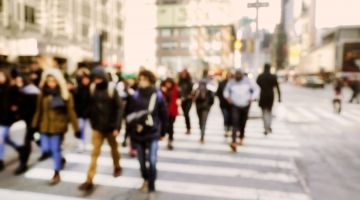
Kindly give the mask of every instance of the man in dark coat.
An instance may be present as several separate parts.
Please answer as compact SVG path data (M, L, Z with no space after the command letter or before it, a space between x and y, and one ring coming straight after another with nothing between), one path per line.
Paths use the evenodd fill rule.
M261 107L263 114L263 119L265 131L264 134L266 135L272 131L271 127L272 113L271 113L274 101L274 88L276 88L278 93L278 101L281 102L281 94L279 85L277 79L276 75L272 74L271 75L270 68L271 68L270 64L265 64L263 73L258 76L257 83L261 90L260 95L259 106Z

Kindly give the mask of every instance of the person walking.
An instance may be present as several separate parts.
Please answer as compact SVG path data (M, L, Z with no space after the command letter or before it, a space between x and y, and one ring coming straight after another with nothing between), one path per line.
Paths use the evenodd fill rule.
M181 106L185 120L186 126L186 134L191 134L191 127L190 116L189 114L192 106L193 96L193 84L192 79L188 71L186 70L184 70L180 73L179 78L179 84L178 82L180 95L181 102Z
M357 75L356 77L355 75L351 77L349 82L349 86L352 92L351 98L349 99L349 103L353 103L355 100L358 105L360 102L360 81L358 80L357 79Z
M24 145L19 148L21 152L20 157L20 163L18 167L15 172L16 176L17 175L24 173L28 168L27 164L32 150L32 142L34 141L40 147L40 141L35 141L35 136L36 130L32 128L31 124L35 113L36 112L37 98L41 91L34 83L31 78L28 74L23 74L23 85L20 89L21 95L21 100L19 108L20 112L21 119L25 121L26 125L26 130L24 140Z
M43 72L43 74L40 83L41 92L38 97L37 102L36 111L33 118L32 127L39 130L41 134L41 147L43 152L50 152L54 163L54 175L50 182L50 185L57 185L60 181L60 170L64 168L65 160L62 156L61 146L64 136L68 129L68 123L71 122L77 138L79 134L79 129L77 117L75 111L73 98L70 94L67 88L65 79L59 69L50 68Z
M272 133L271 123L272 121L272 109L274 102L274 89L276 88L278 96L278 101L280 104L281 100L281 94L279 85L277 80L277 76L273 74L270 73L271 68L270 64L265 64L264 67L264 72L258 76L257 81L257 83L260 88L260 94L259 105L262 110L262 115L264 126L264 130L265 128L264 134L267 135L268 133Z
M133 109L127 117L127 122L130 127L131 132L130 135L137 150L141 174L144 181L140 189L141 192L149 192L148 200L155 200L155 182L157 174L157 167L156 169L157 160L158 142L162 131L167 129L162 127L167 126L167 116L168 116L166 104L161 92L155 87L156 77L151 71L143 70L139 74L139 87L133 96Z
M77 86L75 90L74 91L75 109L78 117L80 132L80 137L78 140L78 152L82 153L85 149L86 133L86 125L88 124L90 108L91 107L90 100L90 73L88 69L84 68L80 68L77 73Z
M204 136L205 138L206 121L207 123L208 116L211 108L214 103L214 99L215 93L208 89L208 80L204 78L199 83L197 88L194 92L194 97L196 108L197 113L199 120L199 125L201 133L200 142L200 143L204 143L205 141Z
M79 186L79 190L86 191L86 192L90 191L94 188L93 179L95 175L97 166L97 160L101 152L101 148L105 139L108 143L111 149L111 154L113 161L114 168L113 175L115 177L119 177L122 173L122 169L120 165L120 155L116 138L119 134L121 126L121 100L116 90L115 85L111 84L105 71L102 67L96 67L91 73L93 82L90 86L90 106L89 117L92 129L92 145L93 147L91 155L91 161L88 169L86 181Z
M234 78L229 81L226 86L224 92L224 96L232 107L232 111L231 113L233 129L232 134L232 142L230 145L231 149L235 152L237 151L237 133L240 132L239 139L239 145L243 145L244 140L245 136L245 129L248 118L249 111L254 91L255 93L255 88L248 78L242 73L241 69L237 69L235 73Z
M224 126L225 132L224 136L227 137L228 137L230 131L232 126L231 117L231 106L227 100L224 96L224 90L227 84L231 77L231 73L226 71L224 80L222 80L219 84L216 94L220 102L220 109L221 109L224 120Z
M174 130L174 124L176 120L176 118L178 114L178 102L179 94L178 87L174 80L171 78L167 78L163 83L163 95L167 104L168 110L168 118L167 131L168 135L169 135L167 148L170 150L173 150Z
M10 127L17 119L19 108L18 102L19 92L18 87L11 85L11 78L9 73L5 70L0 69L0 113L1 111L0 118L0 172L5 168L4 160L5 148L5 144L8 144L18 152L20 157L19 147L10 137Z

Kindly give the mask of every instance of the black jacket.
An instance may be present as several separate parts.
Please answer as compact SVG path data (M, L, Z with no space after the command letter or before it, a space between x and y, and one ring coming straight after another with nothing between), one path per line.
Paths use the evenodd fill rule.
M185 79L180 79L179 82L179 88L180 96L181 100L188 100L190 99L191 101L191 98L193 86L192 80L189 78Z
M11 108L13 106L19 107L20 93L18 88L14 86L7 86L4 85L0 86L0 125L9 126L17 120L19 116L19 110L15 111L12 111Z
M274 75L269 72L266 72L258 76L257 83L261 90L260 95L259 106L262 108L266 108L271 109L273 105L274 101L274 88L276 88L278 92L278 98L281 99L281 95L279 86L276 75Z
M152 113L152 117L154 121L154 127L150 133L140 134L136 133L135 127L130 127L131 133L130 133L133 140L137 142L143 142L150 141L155 139L159 139L161 132L167 129L161 128L167 124L167 119L168 113L166 104L164 99L160 91L159 91L154 87L150 87L143 89L138 89L132 98L132 109L130 113L144 110L148 110L149 103L151 98L152 94L156 93L157 97L155 107Z
M121 126L121 116L122 112L121 107L121 100L117 92L114 87L114 92L110 96L108 87L112 87L106 82L95 87L95 89L90 96L90 103L89 116L92 128L104 134L108 134L115 130L120 130Z
M226 99L223 94L228 81L229 80L224 80L220 82L217 90L216 95L217 95L220 102L220 107L223 109L228 108L232 107L231 106Z
M81 85L79 85L79 86L74 92L75 110L79 118L89 118L90 110L90 105L91 107L90 100L90 89L89 85L88 87Z

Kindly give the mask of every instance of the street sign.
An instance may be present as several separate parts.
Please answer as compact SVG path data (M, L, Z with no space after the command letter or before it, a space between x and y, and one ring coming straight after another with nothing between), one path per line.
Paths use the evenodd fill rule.
M247 6L249 8L256 8L265 7L269 7L269 3L267 2L256 2L254 3L248 3Z

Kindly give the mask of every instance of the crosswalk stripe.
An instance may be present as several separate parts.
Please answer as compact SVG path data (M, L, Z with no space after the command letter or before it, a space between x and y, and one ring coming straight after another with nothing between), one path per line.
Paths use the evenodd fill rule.
M157 185L158 191L180 194L189 195L227 199L258 199L259 194L271 197L275 199L279 199L286 196L288 200L298 199L299 200L308 200L309 198L303 193L297 193L258 189L235 186L227 186L211 184L205 184L186 182L172 181L158 180ZM119 178L113 178L111 175L97 174L95 178L94 182L101 185L133 189L134 188L140 185L142 180L140 178L128 177L123 176ZM80 183L85 180L85 174L81 172L77 172L65 170L61 172L62 180L66 182L76 183ZM28 171L25 175L26 178L47 180L53 172L51 169L38 168Z
M335 114L330 111L323 109L317 108L313 108L314 111L318 114L324 117L325 118L330 119L342 125L346 126L351 125L351 121L350 123L349 121L342 118Z
M159 171L163 171L177 173L190 174L210 176L223 177L234 177L250 178L260 180L265 180L277 182L292 183L296 182L298 180L293 176L288 174L282 173L272 173L266 172L262 173L254 170L246 169L240 169L225 167L216 167L200 165L185 164L175 163L170 163L161 161L157 163L157 167ZM90 164L90 156L81 155L77 154L67 154L66 158L68 162L72 163L85 164ZM135 169L139 169L139 165L137 160L133 159L121 158L121 166L127 168ZM98 162L98 166L113 166L111 157L99 157Z
M164 150L160 148L158 152L159 158L164 158L184 160L190 160L205 161L222 163L226 164L227 163L237 164L254 165L277 168L282 169L293 169L294 167L290 161L282 159L275 160L273 159L259 158L252 158L241 156L235 157L231 154L227 155L205 152L195 152L183 151L179 150L171 151ZM102 147L102 152L110 152L110 148L107 144ZM123 155L128 153L126 148L121 148L120 150ZM91 145L86 145L86 149L91 152L92 147ZM165 146L164 144L160 146ZM67 155L67 152L64 153Z
M303 117L307 120L312 121L317 121L319 120L319 116L318 118L314 113L309 111L309 108L300 107L296 107L294 108L296 112L300 113L302 116Z
M25 199L28 200L50 200L48 199L55 200L86 200L82 198L68 197L64 196L54 195L39 193L23 191L15 190L17 191L5 189L0 189L0 193L1 199L6 200L23 200L25 196Z

